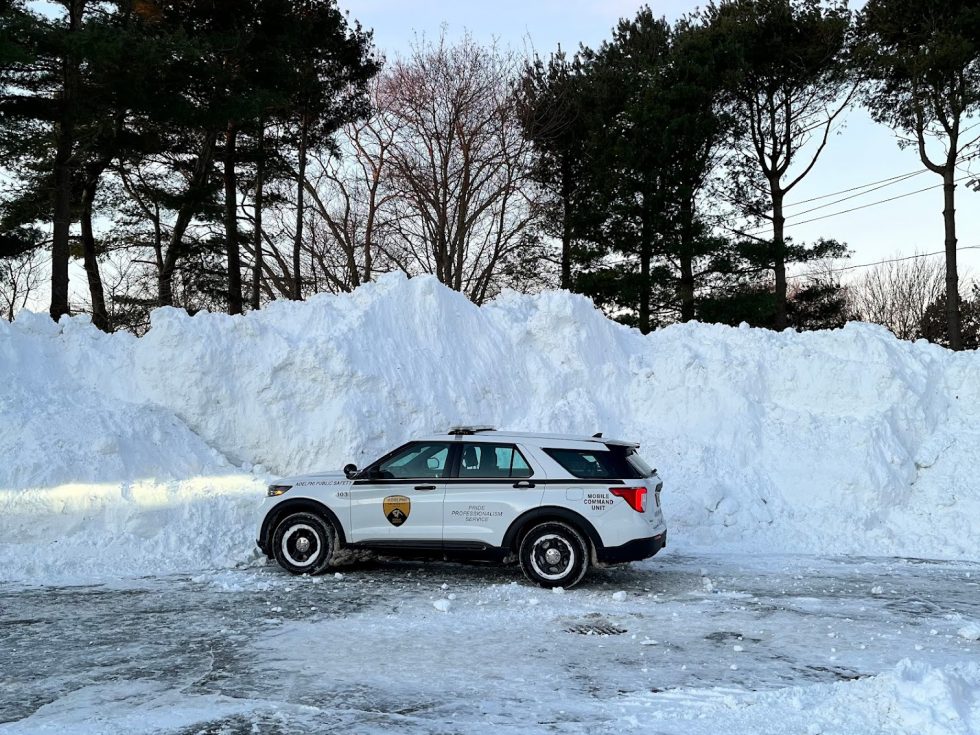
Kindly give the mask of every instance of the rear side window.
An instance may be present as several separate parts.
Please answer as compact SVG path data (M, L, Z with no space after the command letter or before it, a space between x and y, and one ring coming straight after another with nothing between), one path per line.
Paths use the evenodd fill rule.
M622 447L612 447L604 450L556 449L544 449L545 452L574 477L586 479L638 479L651 475L652 471L632 448Z
M531 469L523 456L515 446L509 445L465 443L463 445L458 476L462 478L513 478L530 477L532 473Z

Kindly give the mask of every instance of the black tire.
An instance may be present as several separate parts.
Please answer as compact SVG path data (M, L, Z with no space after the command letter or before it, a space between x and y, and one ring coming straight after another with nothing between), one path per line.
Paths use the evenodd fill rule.
M278 564L292 574L321 574L329 567L337 547L337 535L332 523L318 515L306 512L300 512L286 516L278 525L272 539L272 553Z
M524 536L521 542L518 555L522 572L532 582L546 588L562 587L567 589L572 587L579 582L588 570L590 557L590 547L583 535L571 526L557 521L550 521L533 526Z

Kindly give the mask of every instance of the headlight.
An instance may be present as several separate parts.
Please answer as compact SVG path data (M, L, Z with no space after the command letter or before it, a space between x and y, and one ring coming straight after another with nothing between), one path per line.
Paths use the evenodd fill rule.
M289 490L292 487L288 485L270 485L268 488L267 495L270 497L276 497L280 496Z

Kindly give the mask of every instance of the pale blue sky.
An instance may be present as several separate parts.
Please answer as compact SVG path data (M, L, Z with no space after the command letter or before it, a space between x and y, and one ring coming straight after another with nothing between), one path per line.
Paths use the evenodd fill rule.
M417 32L434 37L445 23L450 36L457 36L467 29L481 42L496 39L519 50L530 46L543 55L560 45L573 51L581 41L593 47L608 37L619 16L632 16L641 5L634 0L512 0L453 2L434 0L339 0L341 6L375 33L375 43L384 53L405 52ZM845 240L854 252L851 263L858 264L918 251L930 252L943 249L942 188L936 189L847 214L789 228L786 233L803 242L821 236ZM793 193L791 202L817 197L923 168L913 149L900 150L891 130L873 122L861 108L848 113L844 126L834 135L813 172ZM808 219L936 185L940 177L928 172L857 198L797 218ZM960 246L980 246L980 195L962 185L957 190L958 237ZM656 13L671 19L695 9L698 3L687 0L668 0L650 3ZM980 277L980 250L961 252L961 263ZM835 197L794 208L798 211L834 201ZM972 174L980 174L980 161L973 161Z

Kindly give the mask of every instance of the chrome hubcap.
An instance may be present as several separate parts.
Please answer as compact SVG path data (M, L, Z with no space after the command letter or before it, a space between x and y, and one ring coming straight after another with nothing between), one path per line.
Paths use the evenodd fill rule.
M305 553L309 551L310 546L310 542L308 538L304 537L299 537L296 542L296 550L301 553Z
M561 554L556 548L550 548L545 553L545 560L547 564L552 565L557 564L561 559Z

